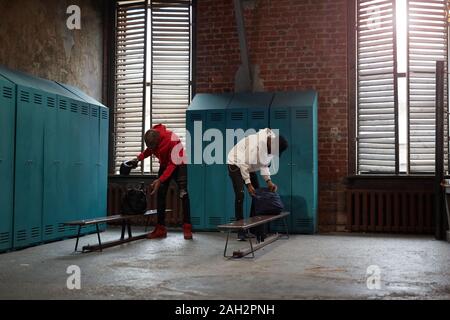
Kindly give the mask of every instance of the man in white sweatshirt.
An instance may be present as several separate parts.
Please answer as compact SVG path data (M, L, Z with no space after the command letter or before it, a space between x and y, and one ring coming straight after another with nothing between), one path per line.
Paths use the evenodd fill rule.
M237 221L243 219L244 184L251 196L255 196L255 189L259 188L259 183L255 172L259 170L261 175L267 184L270 191L277 192L277 186L271 181L269 166L276 154L280 155L287 149L288 144L285 138L281 136L277 137L271 129L265 129L261 129L258 133L250 135L240 141L230 150L227 160L229 175L232 181L233 187L235 194L235 216ZM245 240L245 233L242 232L238 233L238 240ZM255 216L254 204L252 200L250 216Z

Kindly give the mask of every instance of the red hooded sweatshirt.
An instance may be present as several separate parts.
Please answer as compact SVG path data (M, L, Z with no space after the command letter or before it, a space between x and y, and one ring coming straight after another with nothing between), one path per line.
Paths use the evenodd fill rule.
M153 155L159 160L161 168L165 168L164 172L159 179L162 183L168 180L177 166L185 163L183 146L179 138L176 134L169 130L167 130L165 126L160 123L152 128L160 133L161 140L158 146L155 150L151 150L148 148L142 153L137 157L140 161L144 160L144 159Z

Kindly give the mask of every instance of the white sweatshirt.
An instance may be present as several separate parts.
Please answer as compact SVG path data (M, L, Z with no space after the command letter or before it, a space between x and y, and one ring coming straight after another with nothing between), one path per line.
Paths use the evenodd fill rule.
M265 181L270 179L269 165L273 158L273 155L268 154L267 145L267 141L268 137L275 138L275 134L270 129L266 128L267 129L261 129L258 133L248 136L237 143L230 151L228 155L227 162L228 165L234 165L240 168L242 177L246 184L251 183L250 178L250 172L255 172L259 170Z

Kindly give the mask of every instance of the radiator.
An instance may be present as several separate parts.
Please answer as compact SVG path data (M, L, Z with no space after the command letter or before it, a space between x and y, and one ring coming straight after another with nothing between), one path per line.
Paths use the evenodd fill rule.
M425 189L421 191L397 190L347 190L347 230L355 232L372 232L395 233L430 234L434 232L434 191Z
M166 212L166 224L169 226L177 226L181 225L183 221L181 200L179 199L176 186L172 184L168 189L166 208L171 210L170 212ZM109 183L108 188L108 215L115 215L121 213L121 204L122 198L128 187L134 184L122 182L120 183ZM151 197L149 188L147 188L148 209L157 209L157 204L156 195L152 196ZM134 219L133 224L138 225L146 225L148 218ZM156 225L156 216L149 218L150 225Z

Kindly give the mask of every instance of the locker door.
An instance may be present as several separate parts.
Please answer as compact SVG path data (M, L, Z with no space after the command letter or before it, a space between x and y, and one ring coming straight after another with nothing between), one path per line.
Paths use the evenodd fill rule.
M60 171L57 177L57 183L59 190L59 194L60 200L58 214L58 238L63 238L70 235L69 228L63 225L64 222L70 221L75 219L72 213L73 210L70 195L74 190L74 186L72 178L72 163L73 154L72 137L70 104L69 99L58 95L57 100L58 113L57 130L58 134L57 139L58 156Z
M60 222L60 213L61 205L60 186L59 182L61 173L61 166L59 138L58 125L58 111L56 103L56 96L47 96L44 107L45 120L44 127L44 177L43 206L43 241L49 241L58 239L58 226Z
M292 146L290 146L283 154L279 160L279 165L278 172L274 174L274 164L271 165L272 181L278 186L278 190L286 211L292 211L293 209L291 201L292 185L292 168L291 163L292 153ZM270 119L271 129L275 130L275 129L279 130L279 134L285 137L290 145L293 137L298 138L291 133L291 129L290 108L284 107L272 107L270 111ZM281 222L274 222L273 225L277 231L283 231ZM291 223L289 220L289 228L291 231Z
M100 152L99 148L100 142L100 134L99 127L100 123L99 116L99 107L91 104L90 109L90 161L89 165L90 171L90 182L92 186L91 191L89 197L89 210L87 214L91 218L100 217L99 198L99 189L100 167Z
M81 107L78 101L69 99L68 115L69 119L68 160L68 177L67 182L69 186L68 194L69 196L68 209L68 220L78 220L83 218L81 211L82 207L81 202L81 189L86 187L82 185L82 159L81 161L82 146L80 120ZM66 230L66 236L72 236L76 235L77 229L76 227L68 227Z
M293 181L292 188L292 205L293 211L291 216L293 229L293 232L300 233L315 233L315 210L316 212L314 197L315 199L314 168L314 148L313 111L312 107L297 107L291 109L292 129L292 136L296 137L295 141L292 141L292 177Z
M42 242L42 202L43 178L43 98L41 93L36 90L19 86L18 91L17 116L16 129L16 162L14 214L14 247L18 248Z
M80 103L79 108L79 115L78 117L79 121L78 126L80 141L80 154L79 158L80 162L79 166L80 172L79 207L78 219L86 219L91 218L90 207L90 200L93 190L93 185L91 181L92 174L90 172L91 162L90 139L91 141L90 132L90 109L88 103ZM84 229L83 233L88 233L94 230L93 226Z
M201 111L187 111L187 129L190 135L190 139L187 140L186 149L190 158L190 164L188 164L188 190L190 199L191 221L194 229L201 230L205 228L205 188L204 184L205 174L205 167L202 161L203 143L202 141L203 129L195 133L194 126L195 121L203 127L206 119L206 113Z
M222 164L213 163L215 164L205 164L205 207L206 225L207 229L213 230L217 230L217 225L225 223L227 215L225 211L225 200L227 176L227 170L225 162L225 148L223 145L223 137L218 138L219 143L217 148L212 147L215 140L205 142L204 154L210 154ZM226 114L225 110L211 110L207 112L207 118L205 130L212 129L218 129L224 136L226 124ZM222 154L217 154L218 151ZM207 150L213 150L210 152Z
M12 248L13 229L13 223L14 177L14 148L15 126L16 90L15 85L6 81L0 80L0 87L0 170L0 207L2 211L0 215L0 251L8 250Z
M107 200L108 178L108 159L109 137L109 108L100 106L99 108L100 112L99 137L99 160L100 160L98 165L100 174L98 182L99 186L99 197L98 199L99 203L98 216L103 217L107 215ZM100 226L101 231L106 229L106 224Z
M228 109L227 111L226 128L235 130L237 129L241 129L245 132L248 126L248 114L247 109L243 108L236 108L232 109ZM235 209L234 205L235 201L235 194L233 189L232 182L227 171L226 176L226 194L225 198L226 222L230 222L235 221ZM235 137L233 141L228 142L226 139L226 144L225 161L227 160L228 154L230 151L242 138ZM246 219L249 215L250 206L249 208L249 197L247 191L244 201L244 216ZM227 139L231 138L227 135Z

